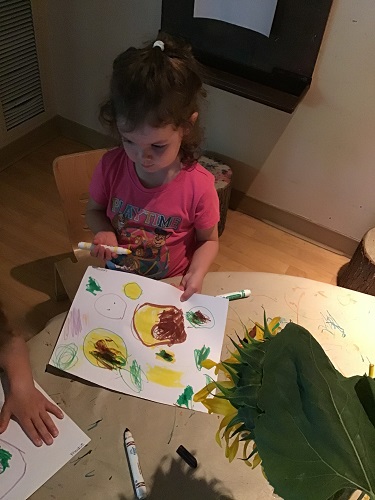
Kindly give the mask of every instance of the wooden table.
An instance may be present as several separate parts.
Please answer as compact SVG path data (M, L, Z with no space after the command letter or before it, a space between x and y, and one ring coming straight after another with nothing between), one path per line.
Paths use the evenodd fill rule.
M259 467L252 471L239 459L229 464L214 438L221 418L176 407L172 407L117 393L82 382L44 372L65 317L64 313L53 319L41 333L29 341L32 364L36 380L91 438L89 444L30 498L34 500L54 499L111 499L126 500L135 498L124 450L122 437L125 426L131 429L136 442L146 484L151 492L149 499L206 499L265 500L275 498ZM263 273L208 273L202 293L213 295L249 288L253 291L249 298L230 302L226 330L228 336L243 333L242 322L251 328L254 321L262 322L264 309L268 317L281 316L283 322L293 321L305 327L317 338L337 368L346 376L366 373L370 362L375 362L375 297L334 286L296 277ZM176 455L176 449L182 444L195 455L199 465L196 470L191 469ZM222 356L226 357L228 353L229 339L225 339ZM97 425L89 430L96 421Z

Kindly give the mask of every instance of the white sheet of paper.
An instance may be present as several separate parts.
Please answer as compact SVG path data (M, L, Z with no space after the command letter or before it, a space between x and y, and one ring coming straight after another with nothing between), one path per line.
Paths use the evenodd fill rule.
M194 5L194 17L214 19L246 28L260 33L268 37L270 34L277 4L277 0L195 0Z
M49 363L55 367L109 389L169 405L178 405L206 412L204 405L192 401L193 394L205 386L207 381L206 375L212 377L213 373L202 367L200 361L206 358L219 362L221 354L228 308L228 299L195 294L186 302L180 302L181 291L171 285L132 274L100 268L89 267L84 276L66 319Z
M29 497L86 445L91 439L65 414L64 418L60 420L51 415L59 430L59 435L50 446L44 444L40 447L35 446L16 422L11 420L7 429L0 437L0 500L6 500L25 499ZM0 408L4 405L4 392L0 382ZM51 401L53 400L35 383L36 387Z

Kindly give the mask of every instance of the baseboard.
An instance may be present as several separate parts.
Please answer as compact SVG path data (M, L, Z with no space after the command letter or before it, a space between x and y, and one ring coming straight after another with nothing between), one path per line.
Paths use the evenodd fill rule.
M59 115L55 117L60 134L68 138L87 145L93 149L111 148L119 144L114 138L97 131L73 121L65 118Z
M350 258L353 254L358 245L358 241L327 228L298 215L283 210L277 207L273 206L251 197L235 189L232 189L229 207L236 210L263 221L271 224L316 244L324 247Z
M55 138L60 134L56 117L54 117L23 136L0 149L0 172L31 152Z

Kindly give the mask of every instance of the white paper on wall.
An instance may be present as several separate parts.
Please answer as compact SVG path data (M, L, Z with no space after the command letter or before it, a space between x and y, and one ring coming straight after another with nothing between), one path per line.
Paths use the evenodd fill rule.
M246 28L260 33L268 37L270 34L277 4L277 0L195 0L194 5L194 17L213 19L225 22Z

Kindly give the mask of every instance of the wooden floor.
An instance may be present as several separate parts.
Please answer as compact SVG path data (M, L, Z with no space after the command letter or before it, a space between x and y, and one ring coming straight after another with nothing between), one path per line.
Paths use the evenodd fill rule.
M69 308L69 301L56 302L54 298L54 286L53 263L71 251L52 171L52 161L56 156L89 149L88 147L65 138L60 137L39 148L0 173L0 296L6 311L13 324L22 329L24 336L28 338L40 331L49 319ZM220 238L220 249L219 254L212 266L211 271L258 271L301 276L328 283L335 284L338 270L348 259L238 212L229 211L224 232Z

